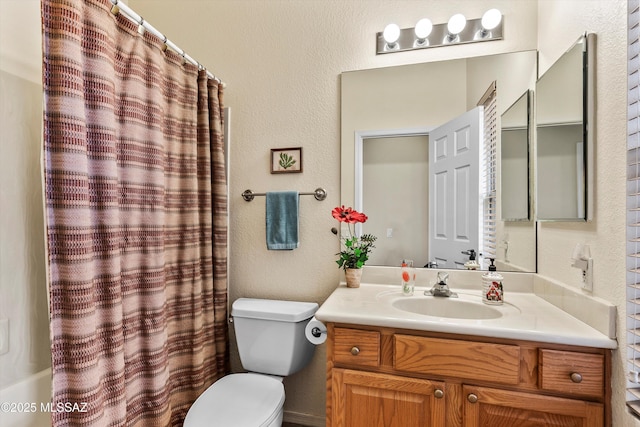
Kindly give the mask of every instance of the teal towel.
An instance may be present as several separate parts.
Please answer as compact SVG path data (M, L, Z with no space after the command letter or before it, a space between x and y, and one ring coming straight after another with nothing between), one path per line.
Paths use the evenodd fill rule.
M299 247L299 222L298 218L299 196L298 192L294 191L286 191L282 192L266 192L266 241L268 250L291 250Z

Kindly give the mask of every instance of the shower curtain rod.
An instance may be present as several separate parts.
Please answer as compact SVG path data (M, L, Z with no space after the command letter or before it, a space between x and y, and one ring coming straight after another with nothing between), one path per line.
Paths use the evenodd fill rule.
M141 26L146 30L151 32L153 34L162 39L165 45L183 57L187 61L196 66L202 70L206 70L208 76L218 82L224 87L227 85L220 79L214 75L201 64L190 56L182 49L164 35L135 12L127 5L118 0L110 0L113 5L111 10L114 15L122 12L124 16Z

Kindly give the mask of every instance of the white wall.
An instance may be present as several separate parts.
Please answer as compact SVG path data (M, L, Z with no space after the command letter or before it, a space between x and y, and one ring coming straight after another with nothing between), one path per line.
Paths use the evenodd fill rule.
M40 33L40 2L36 0L0 0L0 287L0 319L9 319L9 352L0 356L0 389L4 389L50 366L50 354L45 267L44 237L40 162L42 106L41 38Z
M581 271L570 267L570 258L576 242L590 244L594 265L594 294L618 305L618 340L620 350L613 353L613 426L628 426L640 424L627 414L624 403L625 351L625 242L626 136L626 62L627 2L623 0L567 0L557 1L541 0L538 4L538 47L540 54L540 72L544 73L556 59L574 43L580 34L586 31L597 33L596 62L596 94L595 201L594 221L590 223L539 223L538 267L540 273L575 287L580 287Z
M539 48L542 72L586 30L598 33L598 77L596 221L588 224L544 224L540 226L539 272L573 286L579 286L579 271L570 267L568 259L575 242L590 243L596 266L594 294L620 306L619 326L624 327L624 182L625 140L626 0L497 0L493 1L435 0L428 2L389 0L314 1L294 0L245 1L234 0L131 0L128 4L228 83L225 103L233 108L231 178L231 299L241 296L278 297L322 302L338 283L339 273L334 261L339 244L329 229L336 225L329 211L340 203L340 109L339 74L345 71ZM428 16L436 23L445 22L451 14L464 10L468 17L478 17L489 7L499 7L505 14L505 41L501 41L375 56L375 33L393 20L403 27L412 27L420 16ZM39 0L0 0L0 65L2 70L34 82L39 82L40 46ZM259 198L248 204L239 197L246 187L258 191L285 189L311 190L319 186L325 187L330 195L324 203L310 198L301 200L301 247L291 252L267 252L264 243L264 202ZM322 346L311 366L286 381L288 411L312 414L317 419L324 417L325 366ZM270 175L269 171L269 148L303 145L305 157L304 174ZM635 425L625 412L622 392L624 351L614 352L614 427ZM0 251L13 250L20 237L5 238L8 228L28 227L19 220L1 224ZM10 281L13 288L26 295L27 284ZM30 168L37 159L34 146L28 146ZM19 181L32 192L36 182L23 177ZM3 148L7 129L0 130ZM1 275L3 287L8 279ZM6 362L0 355L2 370ZM22 265L29 265L24 255Z

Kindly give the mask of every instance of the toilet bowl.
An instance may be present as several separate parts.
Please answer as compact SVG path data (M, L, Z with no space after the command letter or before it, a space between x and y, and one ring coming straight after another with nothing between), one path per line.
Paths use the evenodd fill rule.
M189 409L183 427L280 427L282 423L285 394L282 378L298 371L308 364L314 354L315 346L308 341L305 334L305 328L319 306L315 303L239 298L232 306L233 323L241 362L244 368L250 372L227 375L210 386Z
M282 382L273 377L252 373L239 373L225 376L210 387L199 397L189 410L184 422L185 427L199 426L244 427L280 427L282 423L285 394Z

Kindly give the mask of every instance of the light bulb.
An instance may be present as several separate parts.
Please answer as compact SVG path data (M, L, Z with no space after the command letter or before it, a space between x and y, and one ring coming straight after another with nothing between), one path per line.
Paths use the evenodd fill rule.
M418 21L416 25L414 30L415 34L418 39L423 40L427 38L431 34L433 26L431 21L427 18L423 18Z
M398 25L391 23L393 24L388 24L385 28L383 32L383 37L385 41L389 46L393 46L398 40L400 35L400 29Z
M447 26L448 32L452 35L457 35L462 32L466 25L466 18L461 14L454 14L449 20Z
M499 10L494 8L489 10L484 13L481 20L481 24L484 29L488 31L492 30L497 27L500 23L502 18L502 14Z

